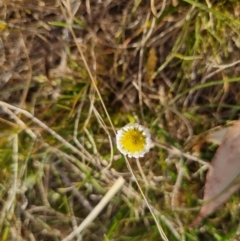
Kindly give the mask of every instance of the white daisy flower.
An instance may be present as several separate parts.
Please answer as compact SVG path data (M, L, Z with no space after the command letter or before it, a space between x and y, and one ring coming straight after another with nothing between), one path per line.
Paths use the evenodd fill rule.
M132 123L134 124L128 124L118 131L116 137L117 147L122 154L137 158L145 156L143 155L148 152L151 146L151 139L150 134L148 129L136 123Z

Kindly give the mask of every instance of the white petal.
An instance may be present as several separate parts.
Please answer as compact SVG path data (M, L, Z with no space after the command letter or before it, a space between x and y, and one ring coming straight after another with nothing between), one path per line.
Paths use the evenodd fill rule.
M136 123L132 123L125 126L121 129L117 131L116 137L117 147L122 154L127 155L130 157L134 157L136 158L141 157L145 156L143 155L148 152L151 147L152 142L151 141L150 133L148 129ZM146 140L146 144L143 149L143 150L133 153L128 151L124 149L121 143L121 139L124 134L124 132L126 132L132 129L136 129L142 133Z

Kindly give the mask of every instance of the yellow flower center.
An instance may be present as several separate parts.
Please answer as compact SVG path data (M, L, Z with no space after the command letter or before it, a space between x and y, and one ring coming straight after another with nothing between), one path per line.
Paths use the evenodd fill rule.
M143 151L146 144L146 137L137 129L130 129L124 132L120 141L122 146L124 150L131 152L129 153L134 153L138 152Z

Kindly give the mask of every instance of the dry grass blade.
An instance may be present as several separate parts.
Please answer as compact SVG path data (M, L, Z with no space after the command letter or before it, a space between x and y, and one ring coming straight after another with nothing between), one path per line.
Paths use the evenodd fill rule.
M30 113L27 111L22 109L8 104L4 102L0 101L0 106L16 111L19 113L20 113L31 119L32 121L41 127L48 132L58 140L73 151L74 152L80 156L85 155L77 149L77 148L72 145L62 137L50 128L45 124L35 117Z
M119 177L115 183L113 185L108 191L98 204L87 217L80 225L80 226L65 238L61 241L71 241L74 237L78 237L83 230L95 219L108 203L113 196L121 189L124 184L125 180L121 177Z
M159 233L161 237L164 241L168 241L168 239L160 224L159 223L158 219L157 219L155 214L146 197L134 173L128 160L126 156L125 155L125 160L128 168L132 176L138 187L138 189L140 192L153 218L158 229Z
M4 204L0 217L0 227L2 227L4 220L7 218L11 219L13 216L14 215L15 203L17 192L20 185L19 186L18 171L18 165L19 167L18 160L18 134L13 134L11 138L13 151L12 158L12 162L11 167L12 165L12 183L11 187L8 191L8 197Z

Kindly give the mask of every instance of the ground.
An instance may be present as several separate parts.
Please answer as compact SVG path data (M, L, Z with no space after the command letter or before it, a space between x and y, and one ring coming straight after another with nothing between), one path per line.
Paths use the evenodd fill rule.
M188 228L196 216L201 204L207 168L216 149L215 145L205 143L200 146L199 141L212 128L225 126L238 118L240 106L240 1L210 0L148 0L88 0L84 1L70 0L0 0L0 175L0 240L63 240L77 228L93 210L119 177L124 177L125 183L97 216L74 240L104 241L111 240L128 241L181 240L192 241L239 240L239 194L234 194L229 201L195 228ZM127 124L136 122L149 129L153 143L149 152L141 159L125 158L116 148L116 131ZM162 229L167 238L160 234Z

